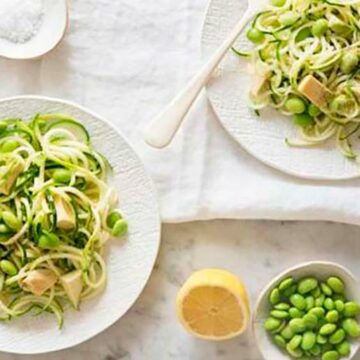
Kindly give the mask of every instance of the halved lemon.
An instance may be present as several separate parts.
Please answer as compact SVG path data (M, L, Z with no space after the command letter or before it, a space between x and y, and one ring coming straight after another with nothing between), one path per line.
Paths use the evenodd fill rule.
M184 328L192 334L203 339L219 341L232 338L241 334L246 330L248 324L250 312L249 301L245 287L241 280L230 272L219 269L203 269L192 274L183 285L178 294L176 304L178 317Z

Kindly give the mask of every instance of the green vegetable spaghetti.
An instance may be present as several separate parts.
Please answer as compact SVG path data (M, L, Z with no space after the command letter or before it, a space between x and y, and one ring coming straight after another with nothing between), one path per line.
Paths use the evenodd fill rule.
M0 121L0 320L8 320L21 316L31 311L34 315L49 312L55 314L60 328L62 326L64 309L69 305L77 309L82 301L98 294L106 285L106 265L104 259L104 245L111 236L122 237L127 231L127 223L116 208L117 194L107 183L108 164L106 159L93 149L88 133L82 124L67 115L57 114L37 115L28 123L16 118Z
M360 2L355 0L271 0L269 7L257 15L247 33L248 39L256 45L252 52L241 52L233 49L239 56L248 57L253 65L255 79L250 95L251 103L256 112L267 106L272 106L283 114L291 116L301 135L298 139L285 139L290 146L310 146L320 144L331 138L336 138L338 146L346 157L356 160L357 154L353 147L354 140L358 140L360 128L360 69L359 65L360 47Z

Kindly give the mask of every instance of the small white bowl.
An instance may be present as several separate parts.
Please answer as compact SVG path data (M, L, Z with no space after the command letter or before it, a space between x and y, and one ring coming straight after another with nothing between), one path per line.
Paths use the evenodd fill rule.
M22 60L39 58L54 49L63 38L67 29L68 21L68 7L67 0L43 0L44 7L44 11L42 23L37 33L28 41L24 43L14 43L6 39L0 38L0 56L5 58Z
M254 334L257 345L264 359L269 360L288 360L292 358L274 344L269 333L263 328L264 322L269 315L270 307L268 299L271 291L275 287L284 279L291 276L297 279L308 276L314 276L320 280L324 280L330 276L336 276L342 279L346 288L346 295L349 300L353 300L360 303L360 298L359 283L353 274L346 268L336 263L321 261L314 261L312 262L302 263L283 272L272 280L264 289L259 296L256 305L253 315L252 324ZM341 358L348 360L352 359L358 350L360 341L356 340L351 341L352 345L350 356Z

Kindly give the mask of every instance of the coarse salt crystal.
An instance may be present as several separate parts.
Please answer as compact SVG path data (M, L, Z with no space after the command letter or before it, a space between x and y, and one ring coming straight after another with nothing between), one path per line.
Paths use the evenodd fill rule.
M0 0L0 37L14 43L24 43L30 40L38 31L42 23L43 15L43 0Z

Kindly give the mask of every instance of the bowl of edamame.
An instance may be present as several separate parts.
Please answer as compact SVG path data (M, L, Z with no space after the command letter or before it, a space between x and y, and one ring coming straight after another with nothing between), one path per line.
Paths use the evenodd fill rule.
M258 298L253 317L253 329L258 347L264 359L272 360L301 359L315 360L316 359L327 360L352 359L358 350L360 334L360 323L357 318L360 313L360 293L357 279L348 269L336 263L321 261L314 261L300 264L285 271L274 278L264 289Z

